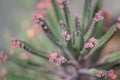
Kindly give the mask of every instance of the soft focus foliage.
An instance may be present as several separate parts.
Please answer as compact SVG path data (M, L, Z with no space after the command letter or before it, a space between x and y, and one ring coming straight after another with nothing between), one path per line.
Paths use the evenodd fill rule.
M36 8L31 17L32 21L29 19L25 21L23 21L22 26L19 30L20 31L19 35L16 40L16 38L11 38L11 35L8 33L6 36L6 42L9 48L9 51L5 50L6 51L0 51L0 63L3 68L0 68L0 79L3 80L98 80L117 79L119 80L119 74L120 61L119 63L120 58L120 54L119 50L111 49L109 53L107 54L106 50L108 51L106 46L113 46L109 44L113 38L113 43L115 40L117 36L118 39L119 35L120 23L120 17L119 17L114 21L111 20L111 16L107 11L107 10L101 8L101 0L86 0L84 1L84 5L83 14L74 13L76 14L72 16L71 12L72 10L70 5L72 2L72 0L43 0L37 4ZM108 14L107 16L105 15Z

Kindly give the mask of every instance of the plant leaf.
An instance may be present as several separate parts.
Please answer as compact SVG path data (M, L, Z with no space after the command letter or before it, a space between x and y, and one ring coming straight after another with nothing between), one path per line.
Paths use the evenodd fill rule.
M59 20L63 20L63 15L62 17L61 9L59 7L59 3L58 5L57 0L52 0L52 5L53 3L54 10L56 14L56 16L58 20L59 22Z
M87 59L87 58L92 56L96 50L102 46L108 41L110 40L110 39L114 34L117 30L115 25L111 26L111 27L106 34L102 37L100 38L102 39L99 39L94 48L92 48L90 52L89 51L88 55L85 56L85 59Z

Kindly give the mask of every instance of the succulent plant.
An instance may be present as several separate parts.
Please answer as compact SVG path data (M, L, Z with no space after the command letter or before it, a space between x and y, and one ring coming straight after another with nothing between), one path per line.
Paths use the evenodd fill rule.
M114 69L119 68L120 64L119 61L120 57L120 52L118 51L115 52L106 56L101 57L104 47L119 30L120 19L119 18L111 23L109 25L107 22L107 20L105 14L105 10L101 9L101 0L85 0L84 5L83 13L82 16L77 13L76 12L74 16L72 16L71 11L69 0L46 0L42 2L37 6L37 10L33 15L33 23L35 26L27 32L27 37L25 32L21 33L21 35L24 35L23 40L14 38L13 37L11 41L12 43L12 48L19 48L13 50L15 51L11 51L9 55L7 55L7 59L6 55L1 52L0 59L1 62L6 62L6 59L11 63L8 64L17 65L16 70L8 70L8 72L5 76L10 80L96 80L101 79L99 80L115 79L117 78L117 74L115 74ZM105 24L106 24L110 26L107 26L108 30L105 30L106 26ZM20 58L18 57L20 54ZM19 55L16 54L18 53Z

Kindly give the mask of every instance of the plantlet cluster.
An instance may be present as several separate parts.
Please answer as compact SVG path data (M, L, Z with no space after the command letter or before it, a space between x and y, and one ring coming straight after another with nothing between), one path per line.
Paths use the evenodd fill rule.
M33 24L38 26L33 28L28 32L28 41L18 40L14 38L12 38L11 42L12 48L17 49L15 48L20 48L24 50L29 53L25 53L31 55L33 59L24 58L27 60L22 60L15 57L14 56L16 53L12 50L8 56L8 59L1 51L0 58L0 62L2 62L7 61L5 60L11 61L20 66L26 69L27 71L32 70L35 72L31 74L39 74L45 77L40 77L41 79L38 78L34 79L30 78L28 74L26 77L20 77L26 80L56 80L56 78L54 77L49 77L52 76L57 76L57 80L58 80L58 78L61 80L100 80L117 79L117 75L115 72L120 65L120 61L119 63L120 58L116 56L120 56L120 52L118 51L111 54L104 58L104 56L101 57L103 48L115 34L119 31L120 27L120 18L111 24L109 25L109 29L106 30L108 31L104 31L105 27L106 20L106 16L104 15L105 11L105 10L101 9L101 0L85 0L84 5L83 13L81 17L78 13L75 13L75 15L73 19L71 15L70 1L68 0L43 0L45 1L39 3L35 12L32 17L33 19ZM46 45L47 48L50 48L50 50L45 50L42 48L37 48L41 39ZM38 37L39 36L44 34L45 37L47 37L47 40L43 40L44 39L36 37L36 33ZM48 46L53 45L54 49L52 49ZM35 42L35 45L31 44L33 42ZM42 34L41 32L41 28L43 32ZM13 77L18 75L12 75ZM31 43L29 43L29 39L30 41ZM39 63L36 61L40 61ZM11 78L10 76L7 77Z

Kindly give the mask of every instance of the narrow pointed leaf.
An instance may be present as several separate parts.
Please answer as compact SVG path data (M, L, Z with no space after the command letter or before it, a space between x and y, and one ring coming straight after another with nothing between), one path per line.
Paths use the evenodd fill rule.
M59 3L58 5L57 0L52 0L52 5L53 3L54 10L56 14L56 16L58 20L59 22L59 20L63 20L63 15L62 17L61 9L59 7Z
M85 59L87 59L87 58L92 56L96 50L102 46L106 43L107 43L107 40L108 42L113 35L114 35L117 30L115 25L113 25L103 37L100 38L102 39L99 39L94 48L90 49L92 50L88 53L89 54L85 56Z

